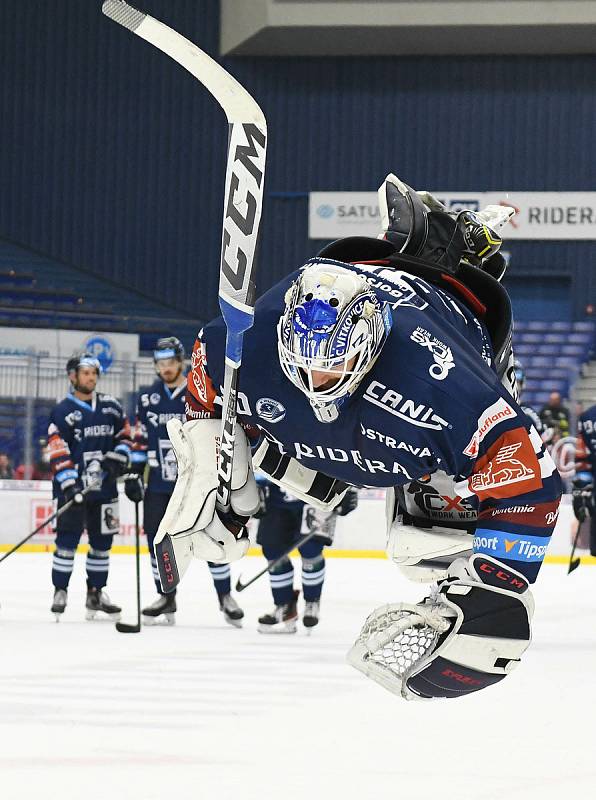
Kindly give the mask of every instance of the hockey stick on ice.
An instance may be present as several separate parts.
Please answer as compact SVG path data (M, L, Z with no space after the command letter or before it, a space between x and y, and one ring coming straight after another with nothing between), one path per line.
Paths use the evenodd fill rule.
M580 558L575 558L575 551L579 540L582 524L581 522L578 522L578 526L576 534L573 541L572 550L570 556L569 564L568 569L568 575L580 566L581 560Z
M122 0L105 0L102 9L103 13L164 52L188 71L207 88L225 112L229 125L229 131L220 268L219 303L227 329L224 378L222 438L218 468L219 486L217 496L218 508L224 513L229 512L236 415L238 371L242 360L243 335L253 324L255 295L254 268L263 197L267 133L265 116L250 94L220 65L189 40L153 18L135 9ZM170 538L166 536L159 546L163 557L158 559L161 575L162 561L167 559L170 590L179 580L176 569L172 580L172 566L176 564Z
M298 549L319 533L319 531L313 531L303 536L303 537L293 544L276 559L268 563L267 566L255 575L248 581L242 584L241 575L238 579L235 586L237 593L242 591L255 582L266 573L284 560L294 549Z
M19 542L0 558L0 562L4 561L8 557L19 549L30 539L52 522L57 519L75 504L75 497L59 508L50 516L45 520L34 530ZM98 478L76 495L82 499L77 502L81 502L84 497L90 492L98 488L102 480Z
M139 502L135 502L135 559L136 581L136 592L137 620L137 624L129 624L117 622L115 626L117 631L123 633L137 633L141 631L141 608L140 585L140 536L139 513Z

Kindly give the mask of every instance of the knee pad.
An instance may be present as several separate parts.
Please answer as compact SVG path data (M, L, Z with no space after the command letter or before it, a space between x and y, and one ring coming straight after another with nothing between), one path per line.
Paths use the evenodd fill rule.
M76 551L73 549L57 548L54 554L55 556L67 559L74 559Z
M284 559L274 567L270 570L270 574L274 575L279 574L283 574L293 569L290 559Z
M431 528L423 528L400 524L396 521L391 527L388 533L386 551L389 559L398 565L403 574L409 579L416 582L430 582L444 579L450 565L456 558L471 555L473 535L465 531L435 526Z
M110 555L110 550L99 550L91 546L90 547L87 555L97 558L108 558Z
M303 561L312 559L323 558L322 554L325 544L324 542L319 539L315 538L303 544L299 551Z
M302 557L302 570L305 572L313 572L320 571L324 564L324 559L322 555L318 555L311 558Z

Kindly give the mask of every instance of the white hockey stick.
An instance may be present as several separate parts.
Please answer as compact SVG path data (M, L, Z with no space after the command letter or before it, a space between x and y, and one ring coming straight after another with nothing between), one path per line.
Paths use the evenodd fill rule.
M267 133L265 117L255 100L226 70L192 42L152 17L132 7L122 0L105 0L102 7L103 13L164 52L189 72L207 88L225 112L229 125L229 138L225 188L219 288L219 303L227 329L224 379L222 441L218 466L219 484L217 499L219 508L225 513L229 511L236 414L238 372L242 358L243 334L253 325L255 294L254 267L263 196Z

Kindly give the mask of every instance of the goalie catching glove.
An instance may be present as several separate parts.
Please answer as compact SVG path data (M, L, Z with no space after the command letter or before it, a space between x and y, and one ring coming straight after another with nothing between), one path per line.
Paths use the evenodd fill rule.
M216 497L218 486L217 461L221 432L221 419L203 419L182 423L175 419L168 422L167 429L178 461L178 475L174 490L156 536L154 547L163 591L172 591L177 585L193 557L216 563L228 563L244 556L249 545L246 523L259 506L259 496L253 473L248 441L242 428L236 424L230 513L224 516L216 508Z
M351 665L390 691L407 699L427 699L457 697L482 689L501 680L515 668L531 640L530 624L533 612L533 600L525 577L490 556L476 554L467 559L458 559L451 564L447 578L439 583L435 592L418 605L392 604L377 609L367 618L358 639L347 655Z

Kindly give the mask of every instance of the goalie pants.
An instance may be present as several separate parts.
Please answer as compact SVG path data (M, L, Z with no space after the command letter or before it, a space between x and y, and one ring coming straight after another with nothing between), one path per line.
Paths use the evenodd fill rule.
M156 534L170 499L169 494L146 491L144 499L143 510L144 529L147 539L153 576L158 594L163 594L161 587L153 545ZM231 589L230 570L229 564L215 564L208 561L208 565L218 597L229 594Z
M87 586L102 589L106 585L108 578L110 553L114 535L118 530L117 498L107 503L86 500L81 505L74 505L58 518L55 543L56 547L52 563L52 582L55 588L67 590L73 569L76 550L84 530L88 531L89 549L86 559Z
M303 514L303 504L297 508L271 507L259 521L257 541L262 547L264 556L271 562L278 558L300 539ZM325 561L323 556L324 542L315 537L299 548L302 561L302 578L303 596L306 601L315 601L320 598L325 576ZM269 572L270 583L275 605L282 605L291 602L293 598L294 570L291 560L287 557Z

